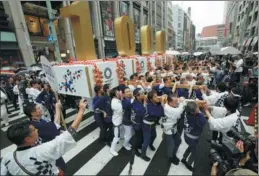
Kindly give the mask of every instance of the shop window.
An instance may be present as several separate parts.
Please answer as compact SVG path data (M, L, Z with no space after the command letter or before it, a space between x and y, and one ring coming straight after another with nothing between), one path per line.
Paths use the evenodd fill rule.
M41 30L39 18L38 17L25 15L25 20L29 33L33 35L39 35L41 34Z

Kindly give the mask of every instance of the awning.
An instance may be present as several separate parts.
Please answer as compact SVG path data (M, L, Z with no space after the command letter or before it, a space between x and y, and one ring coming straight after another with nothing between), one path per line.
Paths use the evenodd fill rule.
M247 42L247 38L246 41L245 39L242 45L243 46L245 46Z
M250 46L250 44L253 38L249 38L245 46L246 47Z
M256 38L255 36L251 45L252 46L253 46L257 43L258 39L258 36L256 36Z

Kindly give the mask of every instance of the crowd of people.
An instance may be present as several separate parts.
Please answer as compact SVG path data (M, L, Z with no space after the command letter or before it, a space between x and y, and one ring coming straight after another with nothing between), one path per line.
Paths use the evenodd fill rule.
M187 61L175 61L173 65L164 66L142 75L135 74L131 75L129 80L125 79L125 83L112 88L109 84L94 86L95 95L93 102L94 119L100 129L99 142L110 146L110 153L115 156L119 155L115 148L123 135L123 147L148 163L150 158L147 154L147 149L156 150L153 144L157 137L156 128L163 128L163 138L167 144L167 155L169 163L177 165L181 162L192 172L197 154L197 145L204 126L207 122L213 133L212 140L221 143L225 140L229 140L227 133L232 127L240 131L242 106L247 106L253 99L252 95L257 95L257 84L254 79L248 80L246 85L241 84L243 65L242 55L238 55L224 63L218 63L211 57L200 60L194 59ZM20 113L25 113L29 120L14 124L6 130L8 139L18 146L16 151L3 157L1 164L1 175L9 174L14 175L35 175L43 174L47 175L64 173L66 167L62 155L74 146L76 142L73 138L82 118L87 102L82 99L79 104L78 113L72 124L66 131L60 123L60 114L65 114L65 104L69 103L75 105L75 99L69 96L61 98L62 102L55 95L43 75L37 77L34 73L29 77L24 76L15 78L9 78L7 82L1 81L1 116L6 126L8 126L8 116L7 99L11 100L15 108L20 109ZM176 155L181 142L187 143L188 147L180 159ZM184 142L180 139L184 133ZM2 110L7 113L2 115ZM36 162L45 164L37 165Z

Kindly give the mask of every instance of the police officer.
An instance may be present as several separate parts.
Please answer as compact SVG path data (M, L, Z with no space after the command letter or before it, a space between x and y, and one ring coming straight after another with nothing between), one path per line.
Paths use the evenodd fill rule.
M143 122L143 126L142 128L144 141L142 147L141 154L141 158L146 161L150 161L150 158L146 156L147 147L149 146L152 151L155 151L155 146L154 148L153 143L156 137L156 130L155 125L156 127L156 123L163 115L164 117L164 111L163 107L164 103L164 98L162 98L158 97L156 91L154 90L150 92L149 92L147 96L148 96L147 107L147 111L148 115L144 117Z
M170 94L167 99L168 103L164 105L164 111L165 115L162 119L162 125L161 125L163 130L165 139L167 143L167 154L169 161L176 165L180 164L179 163L179 160L176 155L178 149L181 142L181 138L177 130L177 123L180 118L186 104L184 100L184 98L177 98L177 96Z
M144 93L140 88L136 88L133 92L134 100L132 104L132 109L131 116L132 126L135 133L134 139L133 149L135 150L135 154L138 156L141 156L140 152L137 150L141 149L141 148L143 141L143 132L142 134L143 119L147 114L147 112L145 106L145 97Z

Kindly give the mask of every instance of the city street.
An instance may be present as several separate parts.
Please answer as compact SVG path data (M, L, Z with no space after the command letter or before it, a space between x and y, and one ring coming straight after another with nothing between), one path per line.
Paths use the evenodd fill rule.
M131 153L122 148L122 141L118 147L119 156L115 157L109 152L109 147L103 144L98 142L99 129L94 121L93 114L92 112L86 111L82 123L80 124L79 131L76 138L77 142L77 146L68 152L63 156L65 161L67 164L67 175L128 175L129 167L129 163L132 156ZM178 166L172 164L171 167L168 163L166 155L166 145L165 141L162 141L162 130L158 125L157 130L157 137L153 145L158 149L154 152L148 150L146 154L152 158L150 162L144 162L143 160L136 156L133 166L132 175L191 175L192 173L180 162ZM199 174L210 173L209 165L209 161L206 155L208 152L208 146L209 146L205 140L211 135L211 131L206 127L200 140L199 148L199 152L194 173ZM1 127L1 156L16 149L15 145L10 142L6 137L6 131L8 127ZM15 111L11 104L9 105L11 114L9 115L10 121L10 125L14 123L25 119L26 118L24 114L18 116L19 110ZM68 118L65 119L67 126L71 125L71 124L76 112L73 108L66 111ZM187 146L182 135L182 143L179 148L178 157L181 158ZM242 119L247 119L252 108L245 108ZM243 125L246 131L253 133L253 128L246 125L243 121Z
M96 1L64 1L54 1L50 0L34 1L7 0L0 2L0 80L1 132L0 136L1 158L1 175L122 175L138 175L153 176L188 175L225 176L230 172L234 175L252 175L258 172L258 91L258 46L259 8L258 1Z

